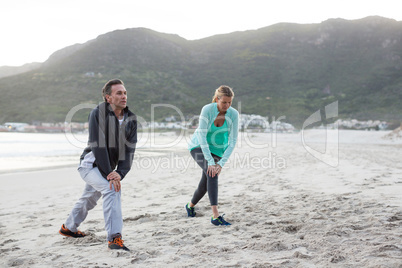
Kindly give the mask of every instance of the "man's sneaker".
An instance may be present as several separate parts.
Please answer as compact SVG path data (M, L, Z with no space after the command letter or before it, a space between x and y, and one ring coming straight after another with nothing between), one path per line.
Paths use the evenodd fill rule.
M85 234L79 231L75 232L73 232L66 228L64 224L63 224L60 230L59 231L60 234L64 236L76 238L81 238L87 235L85 235Z
M122 239L121 234L113 239L113 241L109 241L108 244L108 248L111 249L122 249L120 250L131 251L125 246L123 245L124 241Z
M195 217L196 213L194 207L189 207L187 203L185 206L188 216L189 217Z
M212 224L217 226L224 225L231 225L230 223L224 220L223 215L215 219L212 216L211 218L211 222Z

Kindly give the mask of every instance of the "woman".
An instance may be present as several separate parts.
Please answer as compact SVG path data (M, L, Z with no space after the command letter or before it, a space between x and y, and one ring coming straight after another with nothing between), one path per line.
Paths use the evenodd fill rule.
M195 191L191 201L185 207L189 217L195 217L195 206L208 191L209 198L213 215L210 222L215 225L231 225L220 216L218 210L218 177L221 172L222 168L230 156L235 146L238 135L238 114L237 110L231 107L234 95L233 91L230 87L222 85L216 90L211 104L205 105L202 109L199 120L199 126L192 137L188 147L193 158L202 169L202 176L198 187Z

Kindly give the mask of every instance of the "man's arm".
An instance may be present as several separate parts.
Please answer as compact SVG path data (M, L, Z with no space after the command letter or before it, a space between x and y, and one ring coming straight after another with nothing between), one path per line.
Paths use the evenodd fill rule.
M96 160L96 164L101 173L104 178L107 178L107 175L111 173L112 171L110 164L108 151L106 147L105 126L105 120L104 115L101 110L95 109L90 113L89 120L89 144L94 155Z
M118 165L116 171L120 176L122 180L127 174L130 170L132 165L133 160L136 147L137 139L137 122L135 116L131 117L133 118L126 119L129 120L127 124L133 124L130 127L129 133L121 133L122 136L123 134L125 144L119 148L123 148L124 152L120 152L119 155L120 155Z

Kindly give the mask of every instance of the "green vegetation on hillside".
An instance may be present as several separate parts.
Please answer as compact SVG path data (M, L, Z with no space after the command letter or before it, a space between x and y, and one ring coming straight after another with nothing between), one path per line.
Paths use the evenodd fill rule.
M282 23L256 30L214 36L196 41L188 41L176 35L163 34L142 28L115 31L103 35L83 45L72 46L58 52L39 68L29 72L0 79L1 107L0 123L7 121L18 121L30 123L34 121L62 122L71 108L83 103L99 103L101 99L100 89L109 78L121 78L125 83L128 91L129 105L134 112L146 120L151 120L151 104L165 104L174 105L186 115L198 114L202 106L210 102L214 89L223 83L233 87L236 95L233 105L244 113L273 117L286 116L286 121L299 126L314 112L335 101L339 101L339 116L361 119L401 120L402 110L400 103L402 96L402 23L376 16L353 21L332 19L319 24L298 24ZM177 114L172 108L156 108L154 119ZM86 121L88 109L74 115L74 121Z

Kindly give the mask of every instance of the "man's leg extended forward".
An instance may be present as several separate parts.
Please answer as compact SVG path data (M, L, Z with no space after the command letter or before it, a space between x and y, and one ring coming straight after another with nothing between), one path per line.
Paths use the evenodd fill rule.
M86 184L83 194L74 206L69 216L66 221L65 226L71 231L76 232L79 225L84 221L88 214L88 211L94 208L97 204L97 202L101 196L101 193L97 191L90 185Z
M79 225L84 221L88 214L88 211L95 207L102 193L99 192L89 184L86 184L82 195L76 203L73 208L66 221L62 226L59 233L65 236L73 237L78 238L86 235L78 230ZM84 178L87 174L89 169L83 169L81 167L79 171L82 178Z

